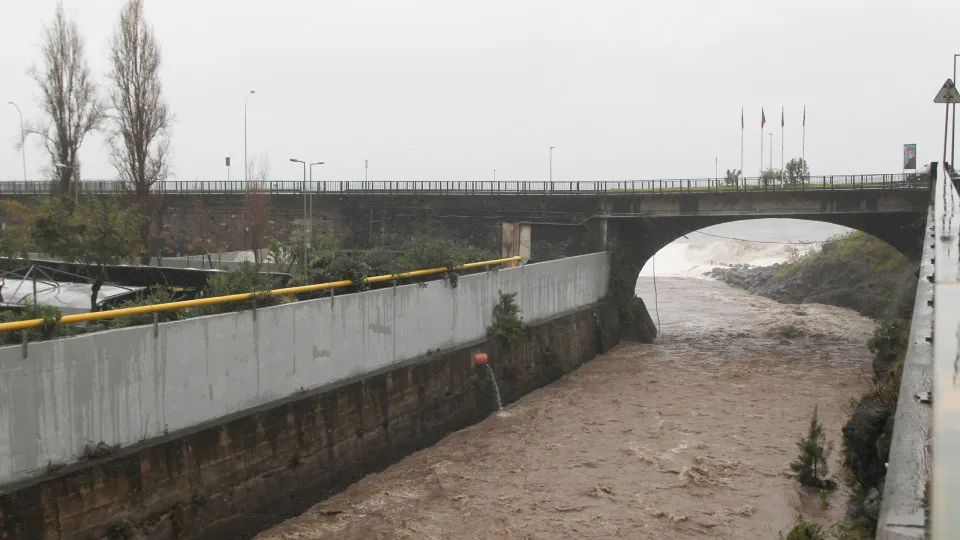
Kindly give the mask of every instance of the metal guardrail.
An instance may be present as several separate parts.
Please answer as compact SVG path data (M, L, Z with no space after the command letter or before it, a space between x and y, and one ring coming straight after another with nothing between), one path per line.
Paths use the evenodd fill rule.
M103 311L62 316L57 324L67 324L112 319L120 317L152 313L251 300L263 296L289 296L305 293L348 287L355 284L350 280L339 281L277 289L266 291L257 291L230 295L210 297L196 299ZM507 264L514 266L522 257L516 256L505 258L469 263L451 268L432 268L401 273L367 277L362 283L375 283L391 281L399 279L430 275L453 271ZM0 332L22 330L42 326L45 319L31 319L0 324Z
M340 193L378 195L402 194L479 195L584 195L610 193L659 193L682 192L849 190L878 189L930 189L930 183L925 175L896 173L890 174L812 176L800 183L787 183L765 180L761 178L741 178L738 182L728 184L723 178L693 179L531 182L525 181L299 181L284 180L259 182L260 189L269 194ZM251 184L244 181L211 181L166 181L155 184L153 190L159 193L185 195L210 194L244 194ZM52 193L54 183L47 181L0 181L0 195L40 195ZM81 182L81 194L94 195L110 195L130 193L122 181L115 180L86 180Z
M957 188L960 175L953 175L942 165L933 196L935 218L934 303L934 328L933 337L934 359L933 402L933 459L932 486L930 499L932 540L951 540L960 537L960 436L960 195Z

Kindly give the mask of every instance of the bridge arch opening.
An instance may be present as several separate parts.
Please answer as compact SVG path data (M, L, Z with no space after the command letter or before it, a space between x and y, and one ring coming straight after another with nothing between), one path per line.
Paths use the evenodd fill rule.
M848 226L808 219L754 219L727 222L681 233L644 259L634 290L637 297L643 300L655 323L665 304L677 302L679 298L669 290L685 289L681 296L701 291L707 295L716 295L719 280L746 291L766 293L787 303L826 303L854 309L871 318L891 318L910 301L915 265L910 261L906 242L899 247L885 239ZM823 262L785 283L769 279L777 272L771 269L763 271L745 269L743 265L768 268L775 264L796 261L808 254L818 252L831 240L852 233L846 241L830 243L831 249L846 250L830 266ZM878 269L878 280L870 281L868 267L878 264L889 265ZM898 251L903 258L890 259L890 247ZM850 260L864 260L866 266L848 264ZM916 232L915 243L922 243L922 232ZM675 305L666 311L677 311ZM666 323L661 319L658 328Z

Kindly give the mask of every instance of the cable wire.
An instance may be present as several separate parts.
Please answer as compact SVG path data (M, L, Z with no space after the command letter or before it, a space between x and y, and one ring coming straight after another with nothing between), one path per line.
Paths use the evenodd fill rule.
M802 241L798 242L778 241L769 241L751 240L708 233L700 231L693 231L696 233L717 238L744 242L748 243L769 244L792 245L820 245L826 243L826 241Z

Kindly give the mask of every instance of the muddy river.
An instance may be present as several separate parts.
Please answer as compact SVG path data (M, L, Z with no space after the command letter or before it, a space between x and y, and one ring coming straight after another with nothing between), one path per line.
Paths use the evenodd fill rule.
M796 454L796 439L806 430L814 406L818 406L829 440L833 442L832 473L839 470L841 428L849 400L868 386L870 356L863 345L874 324L851 311L821 305L785 306L709 280L686 277L658 277L655 299L651 277L641 277L637 289L661 323L662 334L656 345L623 344L547 388L539 389L479 424L450 435L436 445L362 481L295 518L257 536L259 540L300 539L608 539L683 539L687 538L772 539L789 528L798 512L825 521L842 517L845 495L842 490L830 496L825 511L817 494L801 491L785 473Z

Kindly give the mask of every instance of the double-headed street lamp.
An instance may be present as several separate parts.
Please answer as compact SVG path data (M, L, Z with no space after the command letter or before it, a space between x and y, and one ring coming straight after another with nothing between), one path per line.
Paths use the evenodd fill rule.
M19 106L15 102L11 101L7 103L16 108L18 112L20 121L21 149L22 158L23 164L23 172L24 182L28 181L27 180L27 170L25 150L25 135L22 112Z

